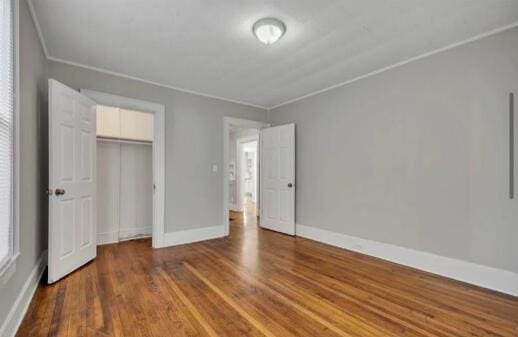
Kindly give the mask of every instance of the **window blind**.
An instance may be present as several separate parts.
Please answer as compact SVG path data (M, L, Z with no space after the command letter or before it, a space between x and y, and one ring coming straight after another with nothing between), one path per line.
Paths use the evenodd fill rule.
M0 268L11 257L13 248L13 196L14 130L14 29L13 0L0 0Z

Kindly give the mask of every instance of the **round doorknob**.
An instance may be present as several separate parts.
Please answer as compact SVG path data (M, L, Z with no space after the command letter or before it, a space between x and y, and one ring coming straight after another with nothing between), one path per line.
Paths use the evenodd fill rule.
M293 186L293 184L292 183L288 183L287 187L288 186L290 188L294 187Z
M63 195L65 194L65 190L63 189L56 189L55 191L55 195Z

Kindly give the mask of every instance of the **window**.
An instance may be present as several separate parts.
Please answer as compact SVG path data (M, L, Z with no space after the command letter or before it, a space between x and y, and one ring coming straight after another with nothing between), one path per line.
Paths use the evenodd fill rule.
M15 123L16 119L15 106L15 66L14 62L15 56L15 38L14 29L15 25L14 16L14 0L0 0L0 275L6 270L15 255L15 226L14 211L15 179L14 175L15 159L15 154L14 150L15 142Z

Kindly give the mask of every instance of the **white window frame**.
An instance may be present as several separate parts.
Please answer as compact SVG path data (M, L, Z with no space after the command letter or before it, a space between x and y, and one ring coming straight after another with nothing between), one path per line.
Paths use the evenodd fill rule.
M19 44L19 2L16 0L10 0L13 7L13 33L14 51L13 55L14 77L14 133L13 155L14 157L13 168L13 203L12 210L13 214L12 221L12 243L11 255L0 267L0 285L4 285L14 273L16 266L16 262L20 255L19 215L20 177L20 89Z

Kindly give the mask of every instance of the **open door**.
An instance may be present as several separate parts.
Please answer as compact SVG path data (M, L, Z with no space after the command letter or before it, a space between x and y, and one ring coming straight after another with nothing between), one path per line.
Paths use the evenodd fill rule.
M295 235L295 124L287 124L287 125L265 128L261 130L261 159L262 163L261 176L261 209L260 226L269 229L291 235Z
M89 261L95 258L96 254L96 112L96 103L87 97L72 89L50 78L49 83L49 188L47 192L49 196L49 211L48 282L53 283Z

